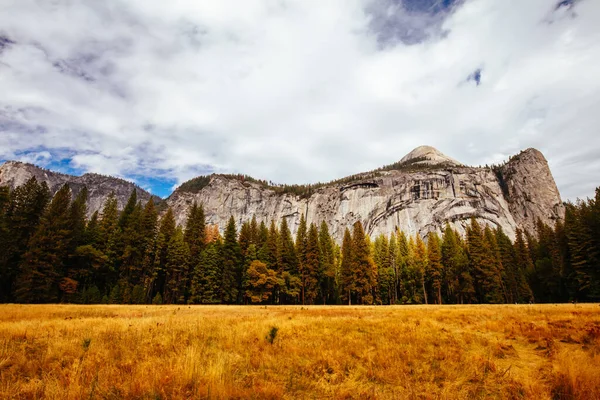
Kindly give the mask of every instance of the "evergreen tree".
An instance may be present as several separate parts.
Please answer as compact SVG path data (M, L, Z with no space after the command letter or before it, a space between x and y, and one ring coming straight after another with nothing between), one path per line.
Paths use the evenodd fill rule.
M376 284L377 275L377 270L372 258L365 234L361 222L357 221L353 226L351 254L351 260L350 268L353 280L355 281L356 295L356 299L355 303L362 304L373 304L374 300L373 291Z
M506 292L503 284L504 268L502 264L496 237L490 227L487 224L484 230L484 244L486 248L488 257L487 257L489 276L489 286L487 287L486 300L491 303L502 303L506 301Z
M255 244L257 250L261 248L262 244L259 240L260 229L255 215L253 215L250 222L250 240L251 244Z
M247 220L246 222L242 223L239 234L238 241L242 255L245 259L249 245L253 244L252 235L250 224Z
M48 209L42 217L39 226L29 242L27 251L22 258L20 272L16 284L16 300L25 303L44 303L57 302L60 298L60 284L65 271L65 264L68 254L68 248L71 237L69 208L71 199L70 187L66 183L55 195Z
M118 243L120 239L121 231L118 224L119 219L117 199L113 191L105 202L101 215L100 228L99 228L101 240L97 248L106 256L106 261L104 265L100 267L97 276L100 290L107 293L117 280L117 271Z
M190 253L188 245L184 240L184 235L182 229L178 227L175 231L170 240L167 248L166 279L166 284L163 299L168 304L185 304L186 300L186 292L188 276L189 258Z
M7 245L10 240L10 234L7 213L10 201L10 191L8 187L0 187L0 242L3 246L0 246L0 302L10 300L10 289L5 286L9 278L7 267L8 251L9 249Z
M121 213L119 219L119 227L123 230L128 225L129 221L128 221L131 215L134 211L138 203L137 200L137 190L133 189L132 193L131 193L127 203Z
M266 225L264 221L261 221L258 230L256 241L256 246L258 250L259 254L259 259L264 262L269 262L266 258L266 253L264 247L268 241L269 229Z
M287 224L285 217L282 221L278 237L277 246L277 254L278 276L283 283L283 287L279 288L281 298L279 302L286 303L298 303L302 283L299 276L298 263L296 255L294 242L290 231Z
M385 304L392 304L393 293L394 285L395 285L394 272L390 264L390 256L389 245L387 237L382 234L377 237L374 242L372 251L373 253L373 260L377 266L378 288L378 302Z
M525 241L522 230L517 229L516 234L516 238L514 246L516 258L517 282L517 301L522 302L531 302L533 299L533 294L529 285L527 282L526 277L527 272L533 270L533 263L530 256L530 252Z
M475 296L475 291L467 253L460 238L460 235L447 224L445 228L442 243L442 263L446 269L447 296L450 302L462 304L474 302Z
M143 210L141 204L136 204L126 220L124 225L120 227L121 233L119 236L119 245L117 249L118 256L117 269L119 272L121 292L128 297L134 286L141 284L143 279L142 272L144 267L143 262L145 252L144 248L146 241L142 227Z
M241 290L242 282L242 275L241 270L243 261L240 247L237 240L236 225L233 216L231 216L225 230L224 241L222 249L223 259L222 282L222 287L221 291L222 295L221 302L231 304L240 303L242 294Z
M153 199L150 198L143 209L140 224L141 237L140 250L139 250L142 255L141 260L141 264L139 274L139 279L136 279L136 284L147 289L152 275L152 270L155 253L156 240L158 227L158 214ZM146 302L151 299L146 298Z
M34 176L23 185L16 188L10 193L4 214L5 224L5 239L0 247L0 300L5 301L14 299L15 281L20 272L20 268L22 256L27 252L30 239L37 229L41 218L50 200L50 192L45 182L39 184ZM6 196L3 201L6 202Z
M422 290L421 295L422 293L421 301L428 305L428 300L427 293L425 285L425 273L427 266L428 262L427 257L427 250L426 246L424 242L419 235L416 235L415 246L414 245L412 268L412 274L414 277L413 281L418 281ZM417 296L415 296L415 300L418 300Z
M567 300L564 294L563 283L561 277L562 264L557 244L554 230L538 219L536 227L538 237L536 242L534 269L529 274L529 281L536 300L540 302L555 302Z
M319 273L320 281L320 296L322 304L334 304L337 302L336 295L336 276L337 274L336 267L334 242L329 233L328 227L326 222L322 221L319 231L319 245L321 257L320 258L320 269Z
M590 199L586 202L580 200L576 206L568 205L566 219L567 223L566 232L571 260L569 265L572 270L572 279L576 288L574 295L575 299L581 301L598 301L600 297L600 195L600 188L597 188L595 199Z
M307 274L307 240L308 242L307 224L305 219L304 214L301 214L300 221L296 235L295 248L295 253L297 258L298 268L299 273L301 281L301 303L305 305L305 294Z
M106 264L107 259L104 253L97 249L101 239L99 220L99 214L96 210L92 215L87 224L85 225L81 240L71 254L69 254L69 261L71 266L71 277L79 282L83 290L82 294L83 302L89 304L99 303L101 299L101 293L97 285L101 280L101 276L97 272Z
M266 243L264 243L263 248L264 259L262 261L266 263L268 268L276 270L281 270L278 263L278 254L279 232L276 226L274 221L271 221Z
M431 232L428 234L427 249L427 275L432 289L431 294L431 298L434 299L436 304L442 304L442 289L443 281L445 276L442 261L440 239L436 232Z
M153 253L154 257L152 261L152 273L149 279L146 280L146 290L148 294L147 298L154 298L158 292L161 296L161 304L164 296L167 278L166 274L168 258L168 246L176 230L176 224L172 210L169 206L166 213L161 219Z
M396 234L393 232L390 236L388 248L388 258L389 266L391 273L391 279L390 300L390 304L397 304L398 302L399 271L398 248Z
M185 227L184 240L188 245L190 252L190 259L193 265L197 264L200 253L205 245L206 241L206 224L203 206L194 201L189 211Z
M406 285L404 279L409 276L409 242L405 233L400 230L396 230L395 234L393 234L397 239L397 249L395 255L397 282L397 286L396 290L398 293L398 300L403 303L407 303L410 297L408 291L408 285Z
M309 227L304 264L304 289L303 304L314 304L318 297L319 293L320 272L321 257L319 243L319 231L314 223Z
M220 302L222 298L222 290L221 283L223 274L222 265L221 248L222 244L220 239L207 244L201 253L199 261L194 270L192 279L191 290L191 302L195 304L215 304Z
M352 237L347 227L344 233L341 251L341 298L350 305L352 304L352 299L355 298L355 293L357 288L352 268L353 257L352 244Z
M183 239L187 245L189 250L189 264L188 269L192 276L200 260L201 253L206 243L206 224L203 206L194 201L191 208L188 212ZM193 285L193 278L189 277L186 281L189 286ZM192 292L192 287L186 287L185 292Z
M468 256L474 279L476 293L479 302L484 303L499 303L503 301L503 295L501 287L501 279L500 272L497 266L497 255L494 251L493 243L486 239L480 225L473 217L471 223L467 230Z

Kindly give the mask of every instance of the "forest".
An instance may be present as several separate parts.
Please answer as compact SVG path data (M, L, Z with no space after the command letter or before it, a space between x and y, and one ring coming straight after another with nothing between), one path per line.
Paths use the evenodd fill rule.
M168 208L161 217L152 199L142 205L134 189L123 211L118 210L116 198L111 195L100 210L87 219L87 188L74 195L66 184L53 197L46 184L33 178L15 189L0 187L0 301L23 303L149 304L455 304L589 302L600 300L600 187L593 198L566 204L566 218L549 227L538 220L536 232L517 231L514 243L499 227L482 226L474 218L469 222L464 237L447 225L440 236L434 232L425 237L409 236L399 230L388 236L368 237L360 221L345 231L341 246L335 243L326 223L308 225L303 216L294 238L286 221L245 221L239 228L231 216L222 236L217 226L207 224L202 204L192 204L184 226L177 226L172 210Z

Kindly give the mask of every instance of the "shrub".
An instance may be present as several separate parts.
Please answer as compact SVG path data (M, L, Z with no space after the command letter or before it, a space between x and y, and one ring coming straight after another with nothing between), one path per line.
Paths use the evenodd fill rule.
M265 339L268 343L273 344L278 332L279 328L272 326L270 330Z
M135 285L133 289L131 299L133 304L144 304L145 302L145 296L144 289L143 287L139 285Z
M161 294L159 293L157 293L153 299L152 302L152 304L156 305L160 305L163 304L163 300Z

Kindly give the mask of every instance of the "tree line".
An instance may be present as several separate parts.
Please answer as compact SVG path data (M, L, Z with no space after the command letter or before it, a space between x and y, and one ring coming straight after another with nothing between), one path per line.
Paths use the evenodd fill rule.
M101 211L86 219L88 191L85 187L74 196L67 184L52 197L46 183L32 179L11 191L5 187L0 188L0 301L25 303L202 304L435 304L559 302L600 300L600 187L594 198L566 205L566 218L549 227L538 220L536 233L517 231L514 243L499 227L482 226L473 218L468 225L464 237L447 225L440 235L432 231L426 238L410 236L399 230L388 236L368 237L359 221L345 231L341 246L334 241L326 223L308 225L303 215L294 238L285 220L265 222L254 219L238 227L231 216L222 236L217 226L207 225L202 205L193 203L184 226L178 226L170 208L160 217L152 199L142 205L134 189L123 210L119 212L114 194L107 199Z

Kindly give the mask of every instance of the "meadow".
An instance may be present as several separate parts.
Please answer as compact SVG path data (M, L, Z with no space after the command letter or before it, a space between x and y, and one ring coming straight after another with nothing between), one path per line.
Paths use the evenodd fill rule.
M0 399L180 399L208 398L271 399L287 398L376 399L464 399L487 398L530 399L600 399L600 308L598 304L560 305L393 306L366 307L356 306L150 306L0 305Z

